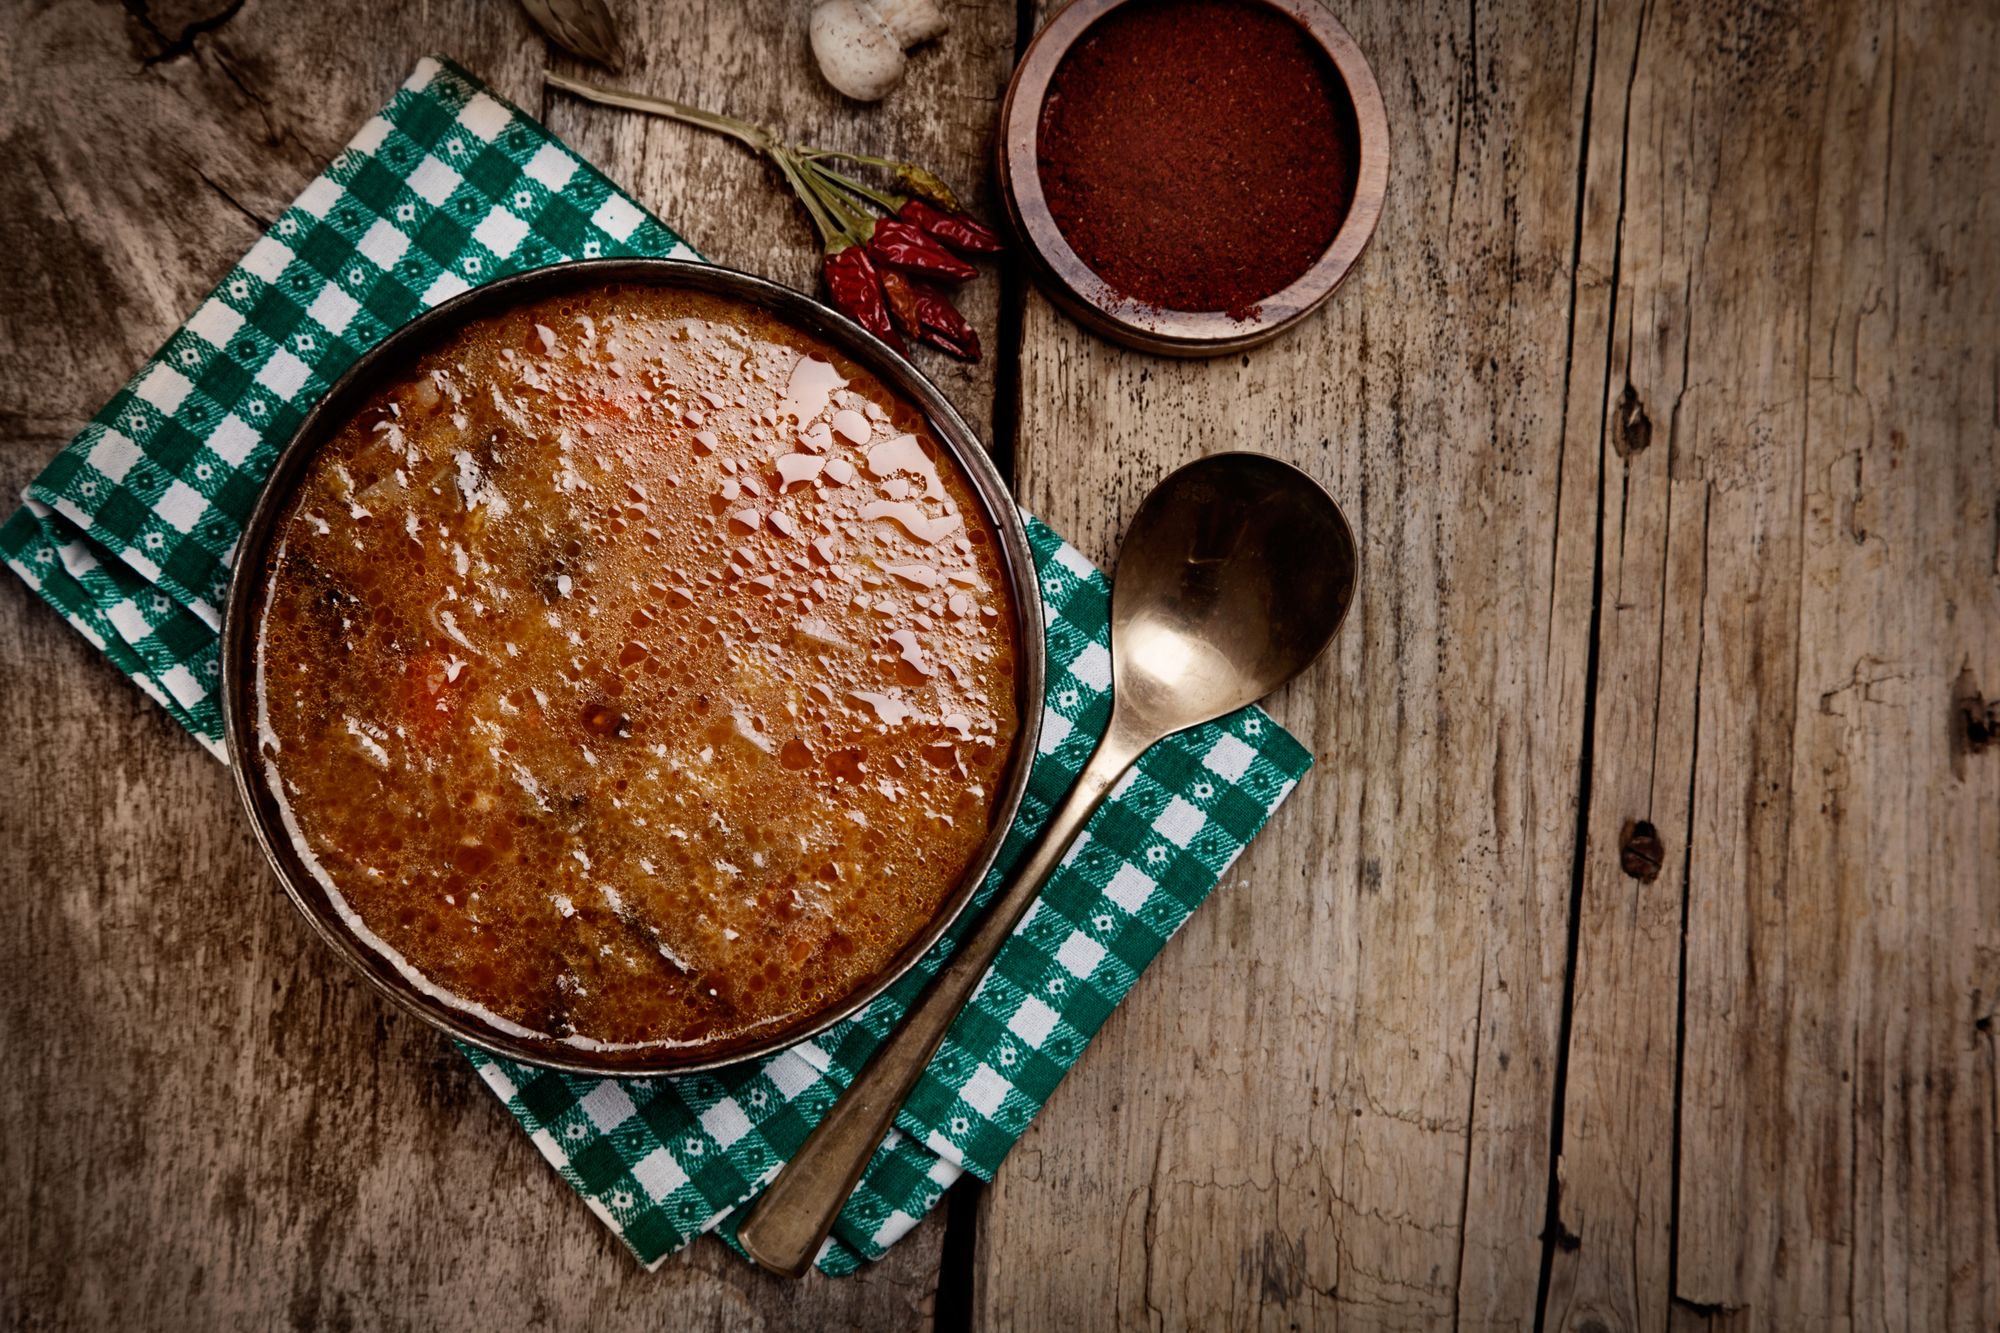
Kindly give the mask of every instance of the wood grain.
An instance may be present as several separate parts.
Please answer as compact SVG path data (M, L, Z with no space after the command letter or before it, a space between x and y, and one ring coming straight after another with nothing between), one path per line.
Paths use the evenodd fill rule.
M1896 83L1888 67L1921 68L1947 24L1845 5L1739 16L1726 7L1606 5L1526 22L1517 7L1353 25L1390 95L1399 169L1381 239L1323 320L1250 360L1183 369L1114 354L1031 307L1023 364L1023 495L1066 527L1110 540L1151 476L1196 451L1249 443L1303 461L1358 507L1371 583L1338 663L1285 698L1280 716L1310 734L1323 766L1243 865L1244 884L1194 922L1095 1051L1142 1051L1147 1077L1083 1066L995 1184L982 1219L982 1310L997 1324L1034 1328L1079 1307L1106 1324L1547 1324L1615 1330L1721 1318L1989 1327L1993 1220L1990 1011L1993 774L1948 775L1949 681L1965 661L1990 661L1995 627L1991 293L1953 295L1948 275L2000 239L1969 202L1994 181L1992 116L1955 73ZM1913 145L1953 145L1945 178L1973 188L1966 200L1895 193ZM1922 428L1885 420L1891 383L1930 384ZM1813 745L1794 725L1828 693L1837 712L1871 706ZM1953 69L1992 55L1987 25L1959 25ZM1867 541L1829 533L1845 503L1872 514ZM1961 257L1896 271L1889 216L1908 250ZM1553 1227L1540 1236L1541 1172L1561 1181ZM1680 1001L1683 910L1688 914L1685 1102ZM1526 1059L1533 1085L1496 1083L1496 1067ZM1547 1289L1528 1294L1519 1279L1546 1252ZM1538 755L1510 784L1508 742ZM1066 1271L1024 1277L1023 1249ZM1747 902L1776 919L1730 930ZM1642 820L1664 844L1654 880ZM1506 392L1479 396L1483 358ZM1577 932L1567 990L1561 936ZM1476 823L1466 797L1494 793Z
M1341 15L1373 62L1388 105L1396 171L1375 243L1327 310L1251 356L1177 365L1114 349L1032 301L1024 340L1019 468L1023 501L1103 560L1143 492L1171 466L1199 452L1243 447L1273 452L1313 472L1348 509L1362 544L1362 597L1332 655L1272 705L1320 762L1220 893L1149 972L995 1182L981 1220L980 1310L995 1326L1039 1328L1071 1315L1079 1326L1515 1325L1532 1322L1547 1179L1549 1092L1556 1062L1590 594L1589 551L1563 527L1592 512L1559 486L1577 146L1571 28L1526 12L1488 16L1475 42L1463 10L1391 5Z
M1690 1295L1705 1307L1776 1309L1888 1327L1992 1327L1997 1325L1992 1015L2000 886L2000 774L1991 752L1958 764L1953 680L1968 668L1991 682L2000 671L2000 416L1995 407L1996 290L1970 276L2000 240L1988 201L2000 169L2000 115L1965 79L2000 54L1996 15L1916 5L1857 7L1807 29L1825 92L1801 125L1812 157L1789 204L1808 258L1792 297L1795 434L1773 436L1790 462L1796 550L1776 553L1778 577L1792 564L1794 614L1775 626L1754 611L1730 638L1765 644L1767 680L1789 684L1772 710L1790 718L1762 791L1745 792L1744 763L1723 751L1711 769L1706 724L1697 800L1707 827L1740 829L1741 856L1764 869L1735 893L1730 862L1705 867L1699 844L1691 900L1680 1270Z
M1551 1326L1665 1329L1673 1315L1924 1329L1997 1325L1991 1049L1977 1025L1991 1010L1996 859L1994 766L1952 774L1952 682L1966 663L1992 663L1996 625L1992 288L1956 276L2000 238L1959 190L1995 180L1996 116L1960 93L1966 68L1996 55L1994 24L1943 6L1850 4L1759 16L1657 7L1607 15L1597 34L1599 103L1619 118L1592 139L1588 190L1619 199L1617 211L1585 209L1586 248L1610 255L1608 368L1594 413L1604 521L1592 781L1562 1152L1561 1228L1549 1304ZM1659 830L1665 870L1653 881L1619 864L1636 820ZM1718 49L1753 57L1719 67Z
M2000 103L2000 17L1931 0L1726 5L1685 0L1339 5L1387 100L1396 164L1378 238L1325 312L1252 355L1178 364L1112 348L1029 294L982 279L965 304L997 353L976 368L924 362L1017 472L1022 500L1102 561L1150 484L1197 452L1258 447L1305 466L1345 503L1364 548L1363 599L1332 655L1272 707L1316 752L1318 768L1119 1010L998 1176L854 1279L781 1285L707 1241L645 1275L553 1175L446 1045L365 993L310 938L261 866L219 769L15 582L0 578L0 729L12 778L0 807L0 1121L0 1319L27 1327L425 1326L980 1327L1991 1328L2000 1322L2000 748L1967 732L1960 700L2000 694ZM428 50L449 52L532 110L718 260L811 289L816 257L776 181L731 143L542 95L550 54L509 4L56 0L0 23L0 483L16 492ZM630 85L776 123L832 147L883 147L937 164L991 211L990 136L1023 17L1009 3L956 4L953 31L879 110L842 103L809 69L801 0L786 6L624 2Z

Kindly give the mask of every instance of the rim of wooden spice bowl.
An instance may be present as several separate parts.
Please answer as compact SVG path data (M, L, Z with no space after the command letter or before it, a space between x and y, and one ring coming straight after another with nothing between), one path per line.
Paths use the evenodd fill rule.
M853 321L806 296L763 279L710 264L664 259L606 259L561 264L494 280L421 314L363 354L308 414L277 459L239 542L227 598L222 647L222 696L226 750L236 788L262 849L289 896L317 933L373 987L405 1011L449 1035L510 1059L582 1074L633 1076L687 1073L764 1057L815 1035L859 1011L908 972L962 913L991 869L1020 807L1039 739L1046 673L1040 582L1019 510L984 447L944 395L910 363ZM358 940L303 862L264 779L258 752L255 679L256 611L265 589L265 559L279 520L317 451L387 382L406 371L424 351L473 321L538 300L615 284L689 290L736 299L769 312L851 359L923 411L937 440L953 457L996 534L1015 612L1015 681L1018 727L988 834L930 921L869 981L826 1010L772 1034L678 1054L671 1050L603 1051L503 1033L419 988L382 954Z
M1248 0L1291 18L1328 56L1351 103L1357 130L1358 162L1354 197L1330 244L1314 264L1289 285L1261 299L1253 317L1241 321L1225 313L1166 310L1117 292L1075 253L1055 221L1042 186L1036 138L1050 84L1070 51L1106 15L1138 0L1070 0L1034 38L1011 79L1002 109L997 151L1001 189L1007 214L1016 236L1024 240L1048 295L1074 319L1106 338L1149 352L1178 357L1206 357L1244 350L1271 340L1316 311L1346 278L1373 235L1381 214L1388 172L1389 132L1383 102L1372 70L1347 30L1316 0Z

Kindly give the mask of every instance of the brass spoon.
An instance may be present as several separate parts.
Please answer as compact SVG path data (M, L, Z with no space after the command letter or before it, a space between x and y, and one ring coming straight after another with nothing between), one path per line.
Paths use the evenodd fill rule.
M1331 641L1353 600L1359 563L1351 531L1337 505L1309 476L1281 461L1249 452L1206 456L1172 473L1143 501L1125 537L1112 596L1111 639L1115 702L1105 735L1023 865L875 1055L764 1192L737 1233L757 1263L794 1278L807 1272L897 1112L1017 923L1101 801L1147 748L1170 734L1222 717L1265 696L1304 671Z

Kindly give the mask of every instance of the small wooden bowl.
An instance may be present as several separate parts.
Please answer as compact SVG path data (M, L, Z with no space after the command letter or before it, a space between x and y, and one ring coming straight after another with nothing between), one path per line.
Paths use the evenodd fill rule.
M1223 313L1167 310L1118 293L1082 261L1059 230L1042 188L1037 147L1038 126L1051 82L1066 56L1100 18L1134 0L1071 0L1035 37L1011 79L1002 110L998 152L1000 181L1009 222L1031 256L1047 293L1078 322L1110 339L1148 352L1181 357L1204 357L1239 351L1266 342L1306 317L1329 298L1353 266L1377 227L1387 184L1389 133L1383 103L1372 71L1347 30L1314 0L1255 0L1291 18L1326 52L1347 92L1355 118L1359 156L1354 200L1324 254L1292 284L1262 299L1255 316L1243 321Z

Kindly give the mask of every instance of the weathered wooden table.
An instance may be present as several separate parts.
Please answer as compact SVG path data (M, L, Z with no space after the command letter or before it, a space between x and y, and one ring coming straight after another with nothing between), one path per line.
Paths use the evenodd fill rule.
M1153 480L1202 450L1263 448L1312 470L1349 508L1365 552L1364 598L1332 656L1273 705L1321 763L1213 900L1142 981L990 1187L967 1187L862 1276L788 1287L706 1241L647 1276L555 1177L443 1040L377 1001L313 940L263 869L220 767L13 580L0 578L0 914L0 1313L29 1326L1169 1327L1187 1326L1987 1327L2000 1323L2000 1086L1992 1021L2000 986L2000 749L1977 688L2000 692L2000 10L1952 3L1445 5L1351 1L1338 8L1377 68L1396 150L1385 222L1356 275L1320 318L1254 355L1186 365L1126 354L1078 331L1010 270L969 297L995 353L974 369L924 360L1014 473L1021 499L1101 560ZM534 111L718 260L809 288L815 259L775 180L726 141L542 95L550 54L510 3L59 2L8 6L0 49L0 479L15 494L428 50L449 52ZM878 111L841 104L807 63L804 6L621 0L638 86L784 125L826 145L894 148L988 191L996 104L1037 5L957 4L953 32Z

